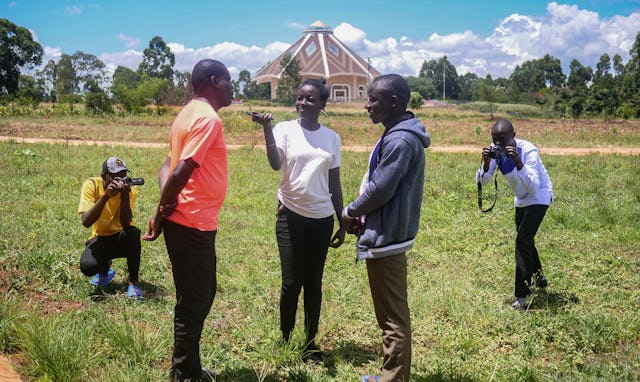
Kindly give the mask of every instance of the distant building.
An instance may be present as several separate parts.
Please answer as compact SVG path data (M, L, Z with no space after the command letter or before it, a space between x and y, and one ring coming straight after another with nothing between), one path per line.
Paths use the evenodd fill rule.
M330 100L336 102L361 101L366 100L369 81L381 74L362 58L334 36L332 30L320 21L316 21L305 30L300 38L284 52L257 72L254 79L258 84L268 82L271 86L271 98L275 99L278 82L281 77L283 70L280 64L282 57L288 52L296 58L301 68L300 74L302 79L313 78L324 78L330 91Z

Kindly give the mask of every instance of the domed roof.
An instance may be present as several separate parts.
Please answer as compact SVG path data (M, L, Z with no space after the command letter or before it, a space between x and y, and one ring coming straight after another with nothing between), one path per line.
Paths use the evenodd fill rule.
M313 77L329 79L335 76L342 75L361 77L371 80L381 74L361 57L334 36L332 29L325 24L318 20L313 23L305 30L300 38L274 60L266 65L257 72L255 78L257 83L267 82L271 79L280 78L284 70L279 63L285 54L289 53L296 58L301 68L300 75L304 77Z

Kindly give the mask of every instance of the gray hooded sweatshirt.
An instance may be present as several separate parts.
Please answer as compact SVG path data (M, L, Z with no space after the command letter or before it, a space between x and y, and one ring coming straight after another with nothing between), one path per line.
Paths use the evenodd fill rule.
M377 155L375 148L370 161L370 167L375 169L365 175L359 197L348 205L347 213L351 216L366 216L357 244L357 259L378 258L403 253L412 248L419 226L421 205L423 194L425 163L424 149L430 145L430 138L425 128L417 118L411 118L400 122L385 132L381 138Z

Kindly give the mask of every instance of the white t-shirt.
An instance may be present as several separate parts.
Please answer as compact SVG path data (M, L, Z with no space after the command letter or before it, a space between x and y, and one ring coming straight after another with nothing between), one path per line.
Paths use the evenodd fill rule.
M297 120L278 122L273 130L276 145L283 160L282 165L283 177L278 190L278 197L281 203L290 210L302 216L310 218L324 218L335 214L329 190L329 170L340 167L341 155L340 157L341 143L339 135L330 129L321 125L316 131L310 131L301 127Z

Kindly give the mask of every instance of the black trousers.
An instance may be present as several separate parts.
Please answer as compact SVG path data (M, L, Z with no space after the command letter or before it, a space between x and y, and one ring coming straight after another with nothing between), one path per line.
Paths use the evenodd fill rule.
M117 233L109 236L97 236L90 239L85 243L85 249L81 255L80 260L80 269L83 274L87 276L92 276L98 273L107 274L113 259L118 258L127 258L127 263L129 275L129 280L133 282L138 282L140 264L141 248L140 238L141 232L136 226L130 226Z
M536 247L534 238L549 206L547 205L531 205L526 207L516 207L515 212L515 221L517 232L515 243L515 261L516 265L515 274L515 297L526 297L531 293L530 288L531 280L532 276L542 275L542 267Z
M284 338L288 339L290 334L294 327L298 298L302 288L304 288L304 296L305 332L307 336L307 343L313 341L318 331L322 294L322 277L330 240L333 229L333 216L319 219L308 218L304 217L284 208L279 214L276 224L276 234L280 257L282 281L280 297L280 325Z
M217 290L215 240L217 231L201 231L183 226L166 220L163 224L164 237L171 264L176 293L176 304L174 310L174 346L171 369L170 373L172 380L180 381L185 379L196 380L200 378L201 372L200 351L199 344L203 327L204 321L210 310Z

